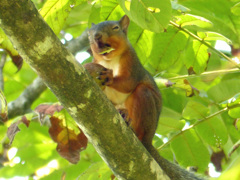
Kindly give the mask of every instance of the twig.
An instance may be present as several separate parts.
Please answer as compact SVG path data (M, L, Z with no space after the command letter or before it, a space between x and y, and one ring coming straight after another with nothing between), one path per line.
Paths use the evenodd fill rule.
M205 118L201 120L200 120L194 124L188 127L187 129L183 130L170 139L169 141L164 144L163 143L160 147L156 148L159 150L170 144L171 142L183 133L191 129L192 129L198 125L202 123L207 121L212 118L230 109L234 107L229 108L227 107L223 109L214 113L215 114L212 114Z
M0 88L3 92L4 90L4 83L3 72L3 68L5 64L7 55L5 52L3 52L1 57L0 66Z
M181 27L181 25L179 25L176 23L172 21L170 21L170 24L182 31L186 33L195 39L199 41L213 51L220 56L227 60L233 64L239 69L240 69L240 65L236 62L227 56L223 53L217 50L209 44L203 39L202 39L196 35L186 29Z
M233 68L235 69L228 69L220 70L205 72L199 75L194 74L190 75L186 75L178 76L170 78L167 79L171 80L182 79L187 78L191 78L203 76L213 75L216 74L216 75L229 73L233 73L240 72L238 68Z

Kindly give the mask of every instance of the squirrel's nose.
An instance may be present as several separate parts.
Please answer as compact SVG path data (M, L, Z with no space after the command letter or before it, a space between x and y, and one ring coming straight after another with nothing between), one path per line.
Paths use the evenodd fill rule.
M102 38L102 34L100 33L96 33L94 36L95 41L96 40L100 40Z

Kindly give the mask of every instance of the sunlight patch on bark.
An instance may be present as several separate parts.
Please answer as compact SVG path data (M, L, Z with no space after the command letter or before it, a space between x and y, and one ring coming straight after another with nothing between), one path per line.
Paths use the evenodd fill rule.
M77 113L77 108L75 107L70 107L69 110L70 110L70 114L74 116L75 118ZM78 104L78 106L79 106L79 105Z
M48 36L47 35L43 41L40 41L36 42L35 46L33 46L34 51L35 51L36 53L37 51L40 56L41 57L43 55L47 54L48 51L52 48L53 48L54 40L50 37Z

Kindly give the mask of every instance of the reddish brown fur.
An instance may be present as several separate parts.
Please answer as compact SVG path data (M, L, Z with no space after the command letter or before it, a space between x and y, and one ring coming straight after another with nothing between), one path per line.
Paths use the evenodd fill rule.
M127 110L129 116L125 119L136 134L138 138L142 141L144 145L151 144L151 142L155 132L161 108L161 97L158 89L151 75L142 67L134 50L127 39L126 34L129 22L129 20L124 17L118 22L113 22L97 25L90 29L89 35L90 43L94 58L93 63L89 66L94 66L95 64L100 64L108 68L113 70L113 75L109 75L107 79L112 82L106 86L110 88L108 91L104 91L108 98L112 101L116 108L120 105ZM116 49L104 55L99 54L109 46ZM110 28L117 26L114 24L117 24L123 29L116 32ZM90 71L95 68L86 68ZM122 98L119 102L117 98Z

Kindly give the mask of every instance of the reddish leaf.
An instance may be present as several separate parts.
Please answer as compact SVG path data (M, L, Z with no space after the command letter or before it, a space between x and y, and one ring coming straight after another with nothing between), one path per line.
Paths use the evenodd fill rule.
M51 126L49 130L49 133L54 141L58 144L57 146L57 150L59 154L70 162L74 164L75 164L79 161L80 157L79 153L86 148L88 140L87 139L83 132L82 132L79 128L80 132L79 134L76 134L74 130L69 129L68 127L64 126L62 120L57 117L53 116L50 118L51 122Z
M219 152L214 152L211 157L211 161L214 165L216 169L216 171L221 172L222 170L222 159L226 158L225 157L225 154L223 150Z
M18 69L18 72L20 70L23 64L23 60L21 56L19 55L14 55L10 52L12 51L6 50L11 57L14 64Z
M8 120L8 116L7 103L6 99L2 91L0 89L0 120L4 122L6 122Z
M184 80L179 80L179 81L175 83L177 84L173 84L173 86L184 90L186 91L186 95L187 97L191 97L197 94L199 94L199 90L191 85L189 81L186 79L182 79Z
M52 116L56 111L59 112L63 109L63 106L62 106L58 104L51 104L53 105L47 104L42 104L38 106L35 109L35 110L39 115L39 119L41 123L46 115L50 115Z
M191 67L188 69L188 73L189 75L196 74L196 73L193 69L193 67Z
M30 122L31 121L27 120L26 116L23 116L22 119L10 125L7 131L7 135L10 141L10 145L12 143L17 132L20 131L18 127L18 126L20 123L24 123L28 128L30 123Z
M13 56L11 55L12 60L15 65L18 69L18 72L20 70L23 64L23 60L21 56L17 55L18 56Z

